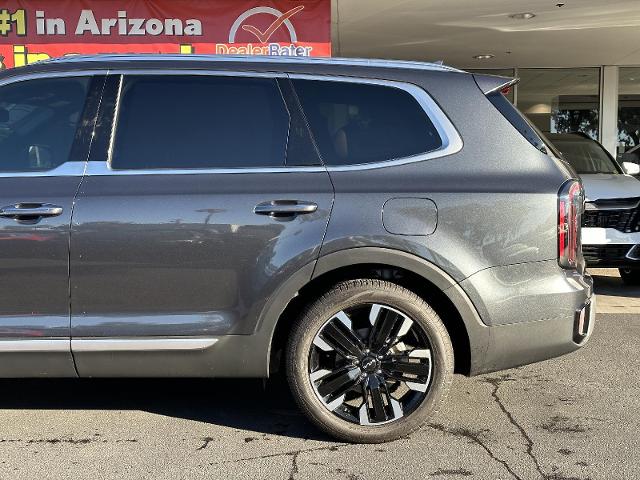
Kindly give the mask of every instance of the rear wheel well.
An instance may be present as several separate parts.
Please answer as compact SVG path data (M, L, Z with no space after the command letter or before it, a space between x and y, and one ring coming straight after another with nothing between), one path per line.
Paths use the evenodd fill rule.
M299 317L303 308L341 281L360 278L380 279L389 281L400 285L417 294L427 302L438 314L446 327L453 345L455 362L455 373L468 375L470 371L470 344L466 328L458 311L446 295L432 283L412 271L384 264L359 264L339 268L323 274L314 279L299 290L298 295L290 301L278 320L271 344L270 365L269 370L271 374L281 371L284 359L284 350L289 333L293 324Z

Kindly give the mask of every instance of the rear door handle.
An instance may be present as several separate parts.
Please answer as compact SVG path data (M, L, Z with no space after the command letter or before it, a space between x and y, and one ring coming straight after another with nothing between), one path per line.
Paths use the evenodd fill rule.
M316 203L303 201L289 200L272 200L274 201L264 202L259 204L254 207L254 213L261 215L268 215L274 217L285 216L289 216L312 213L317 211L318 207Z
M37 219L43 217L49 217L61 215L64 209L57 205L45 203L18 203L13 205L7 206L0 208L0 217L9 218L13 218L18 220L31 219Z

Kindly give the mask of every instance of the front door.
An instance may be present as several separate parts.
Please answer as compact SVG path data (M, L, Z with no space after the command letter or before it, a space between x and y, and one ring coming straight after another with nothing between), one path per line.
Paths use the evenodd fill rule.
M81 181L87 155L86 138L97 109L97 100L104 78L83 76L57 77L14 79L0 87L0 376L74 376L75 372L70 350L69 263L69 233L74 197Z
M78 193L71 236L72 347L79 374L91 376L136 375L215 375L215 369L206 353L221 335L250 335L256 327L260 312L284 280L317 258L332 204L333 192L328 174L320 164L295 105L285 102L287 82L284 78L227 73L222 75L185 72L171 75L125 73L111 89L120 99L101 102L108 107L100 118L114 116L116 125L101 159L93 149L86 176Z

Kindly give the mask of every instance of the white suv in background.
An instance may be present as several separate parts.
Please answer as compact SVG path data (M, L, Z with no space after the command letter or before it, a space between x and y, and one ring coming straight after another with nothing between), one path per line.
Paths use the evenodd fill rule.
M598 143L583 133L545 134L581 177L584 186L586 202L582 226L582 249L588 266L607 268L618 268L624 282L628 284L640 284L640 181L631 175L640 174L640 168L637 164L624 162L621 167L610 154Z

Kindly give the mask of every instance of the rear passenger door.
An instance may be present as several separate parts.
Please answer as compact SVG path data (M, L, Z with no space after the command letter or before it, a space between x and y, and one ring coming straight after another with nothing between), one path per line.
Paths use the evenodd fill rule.
M263 307L287 278L317 258L332 206L334 189L313 145L288 80L284 76L238 73L188 72L165 74L125 72L109 76L99 116L98 134L75 206L71 240L72 347L79 375L212 375L216 369L200 351L215 347L215 338L225 335L247 335L253 332Z
M74 197L81 181L88 152L88 147L104 77L68 74L50 74L32 75L27 78L15 78L0 86L0 376L75 376L69 341L70 329L69 288L69 233Z

